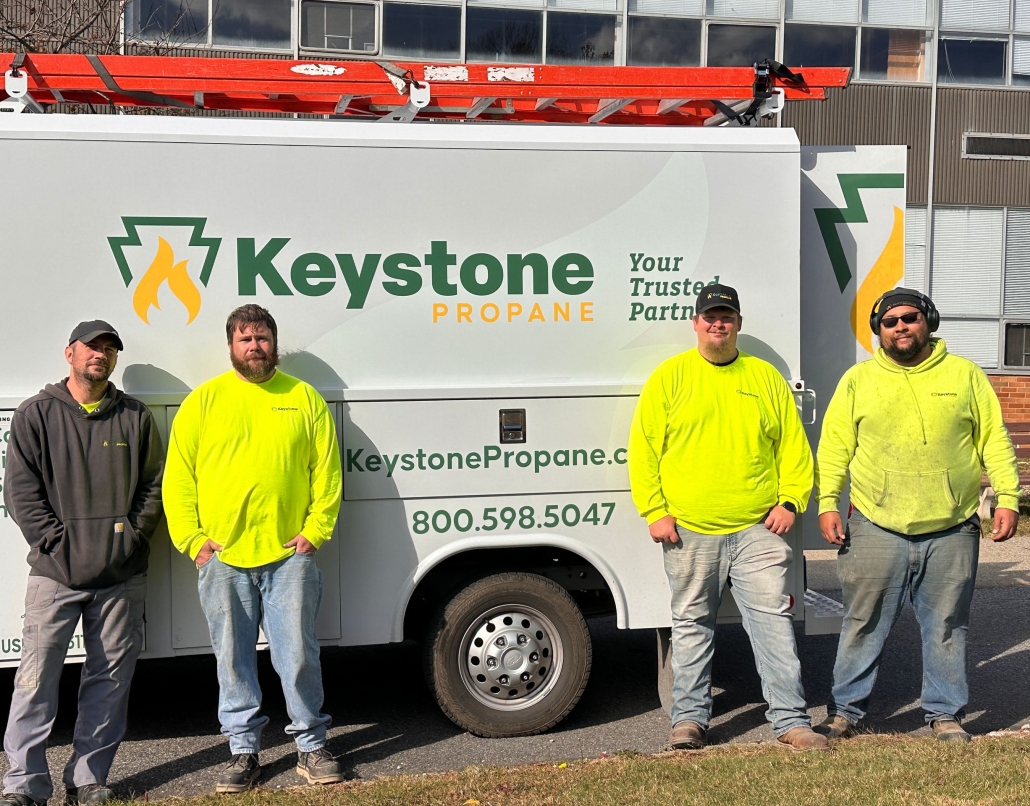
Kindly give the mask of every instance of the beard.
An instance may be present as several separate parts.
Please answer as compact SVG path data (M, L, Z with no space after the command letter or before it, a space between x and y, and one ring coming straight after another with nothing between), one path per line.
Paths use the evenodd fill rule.
M252 358L243 360L239 359L230 347L230 357L233 368L250 382L259 381L267 377L279 363L277 345L270 353L261 353L261 359L256 361L258 354L252 354Z
M912 340L908 347L900 348L893 341L889 344L885 341L882 342L882 347L890 359L897 361L906 361L915 357L926 347L929 342L929 336L923 337L918 334L913 333Z
M99 362L86 365L81 371L74 371L78 381L84 385L94 387L107 381L113 370L111 364L107 362Z

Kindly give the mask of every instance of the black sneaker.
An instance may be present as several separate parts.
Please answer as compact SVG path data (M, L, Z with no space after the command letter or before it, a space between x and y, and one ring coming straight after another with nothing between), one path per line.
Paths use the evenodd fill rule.
M29 796L22 793L14 792L0 794L0 803L4 806L46 806L47 802L46 800L39 801L34 799Z
M326 748L322 747L311 752L298 752L297 772L312 784L330 784L345 781L347 777L340 764L329 752Z
M101 806L114 798L112 790L104 785L95 783L74 787L67 787L66 802L70 806Z
M250 754L235 754L222 770L216 783L216 793L239 793L251 789L260 776L261 769L257 753Z

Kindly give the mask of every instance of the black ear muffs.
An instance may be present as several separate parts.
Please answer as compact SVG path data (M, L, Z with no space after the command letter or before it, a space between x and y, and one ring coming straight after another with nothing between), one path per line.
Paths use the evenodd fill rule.
M896 297L904 297L913 298L921 303L913 306L920 308L927 320L930 333L936 332L940 324L940 315L931 299L927 296L913 289L895 288L888 291L876 300L870 313L869 324L871 330L875 335L879 336L880 323L887 310L885 303Z

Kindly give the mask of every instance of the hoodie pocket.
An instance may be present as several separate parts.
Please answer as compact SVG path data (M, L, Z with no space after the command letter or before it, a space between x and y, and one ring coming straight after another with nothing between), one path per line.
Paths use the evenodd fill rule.
M106 587L123 581L137 572L134 556L140 547L140 539L125 516L102 516L85 518L70 518L64 522L64 536L53 548L49 556L50 560L57 565L67 578L67 584L74 588L93 588Z
M951 518L960 506L954 493L948 470L936 471L908 472L889 470L883 472L883 487L876 502L877 507L891 510L896 513L906 513L920 521L931 521Z

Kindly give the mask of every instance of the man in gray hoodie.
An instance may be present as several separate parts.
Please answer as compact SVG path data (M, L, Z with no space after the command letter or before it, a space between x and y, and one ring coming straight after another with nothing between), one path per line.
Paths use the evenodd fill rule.
M143 619L149 542L163 515L160 493L164 453L157 428L145 406L108 382L123 344L111 324L98 320L78 324L64 350L70 376L21 404L12 418L3 500L30 547L21 657L4 742L10 768L3 780L2 806L34 806L45 804L54 791L46 759L47 741L56 715L60 677L70 640L81 617L86 657L82 669L72 754L63 774L70 804L104 804L112 795L106 784L111 764L125 731L130 683L143 640Z

